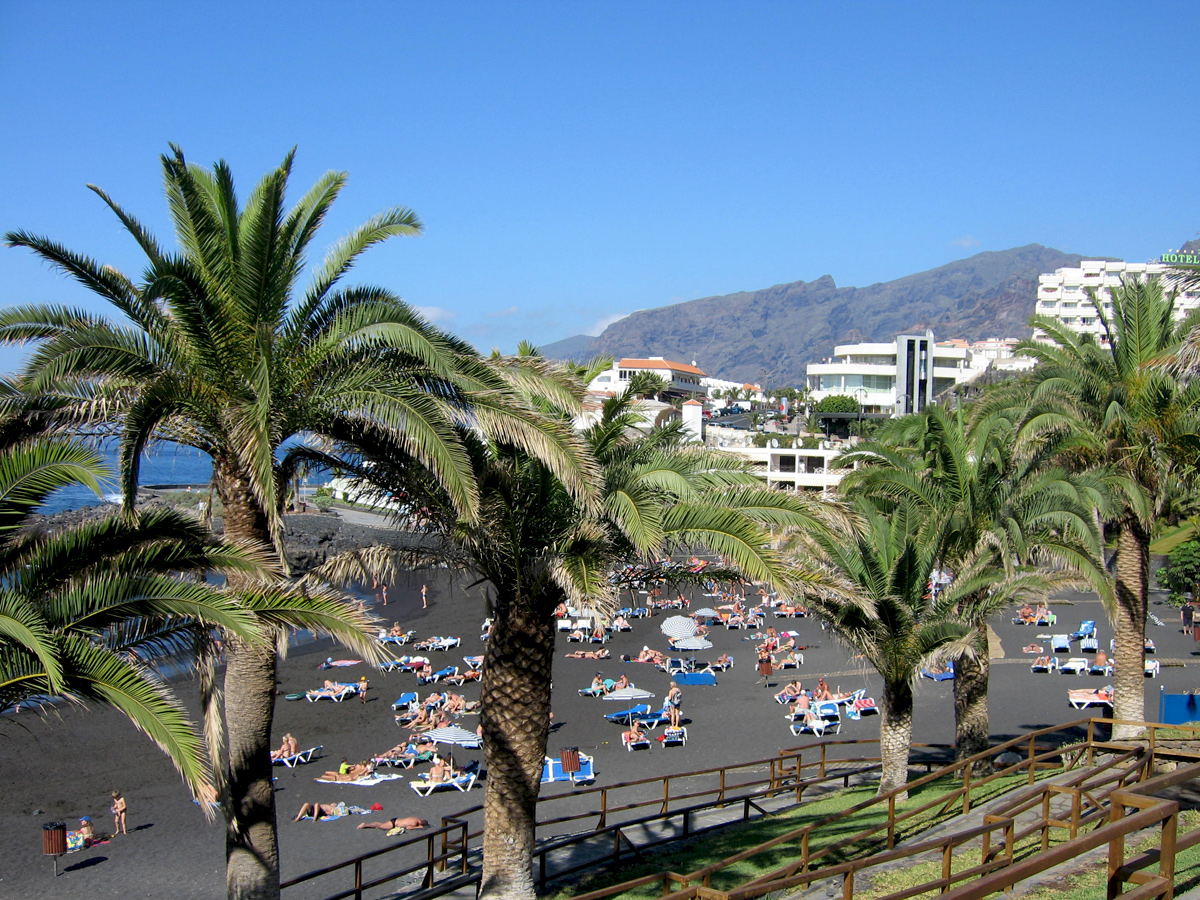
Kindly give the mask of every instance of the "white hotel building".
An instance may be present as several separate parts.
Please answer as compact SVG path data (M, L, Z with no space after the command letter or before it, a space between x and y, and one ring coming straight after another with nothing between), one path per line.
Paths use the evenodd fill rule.
M1153 276L1163 277L1165 287L1170 291L1173 281L1169 267L1161 263L1130 263L1119 261L1083 260L1077 268L1059 268L1052 273L1040 275L1035 310L1036 314L1056 319L1072 330L1081 333L1100 334L1102 326L1090 293L1094 292L1107 315L1113 311L1108 289L1120 287L1122 278L1144 279ZM1178 321L1200 304L1200 294L1195 291L1181 291L1177 297L1175 314ZM1043 336L1039 331L1034 337Z
M864 412L892 414L898 416L922 410L941 392L952 385L973 380L987 368L988 360L982 358L974 365L972 350L961 344L936 344L931 331L923 335L900 335L892 342L839 345L834 348L834 357L826 362L811 364L807 366L808 386L813 404L831 395L846 395L858 400Z

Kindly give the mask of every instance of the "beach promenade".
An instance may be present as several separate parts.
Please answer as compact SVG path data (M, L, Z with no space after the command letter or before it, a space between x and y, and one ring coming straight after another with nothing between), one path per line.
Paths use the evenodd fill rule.
M26 712L0 722L0 828L7 852L0 864L0 895L6 898L121 897L218 898L224 896L223 823L207 821L163 756L123 718L107 711L63 709L43 718ZM414 675L376 672L362 665L325 672L316 667L328 656L343 658L345 653L323 642L300 648L282 663L273 744L290 731L304 748L322 744L324 756L296 769L277 768L277 800L283 879L387 845L383 831L356 829L358 823L414 814L437 823L442 815L482 802L482 784L468 795L450 790L422 799L408 787L413 771L387 770L405 777L370 787L318 783L313 779L345 758L354 762L393 747L407 732L395 726L390 705L402 692L419 690ZM620 746L621 727L602 718L618 706L577 694L597 672L614 679L622 674L656 696L644 702L660 706L670 679L652 666L619 661L646 646L667 651L657 618L635 620L633 632L618 635L607 645L613 658L605 661L565 659L562 654L584 646L560 636L554 688L555 723L548 752L574 746L593 757L599 785L765 757L805 741L792 737L773 693L794 676L791 671L777 673L768 690L755 682L754 647L746 630L713 629L713 649L697 656L733 655L736 664L711 687L685 687L682 711L690 735L686 746L629 753ZM993 622L1001 656L993 660L991 718L993 740L1080 716L1066 701L1067 689L1109 683L1097 677L1032 674L1023 647L1051 629L1012 625L1006 613ZM462 646L445 654L443 665L463 665L462 657L483 652L479 626L487 615L482 587L469 590L446 569L409 573L389 590L389 605L373 610L388 626L394 621L424 637L449 634L462 638ZM776 629L798 631L806 660L798 675L808 687L823 675L836 690L864 689L876 697L880 680L831 640L814 619L771 619ZM1163 665L1161 679L1145 681L1148 719L1156 715L1159 686L1175 691L1200 689L1200 650L1181 634L1176 613L1154 594L1151 608L1166 624L1148 627ZM41 855L41 824L57 819L75 826L80 815L92 815L99 831L111 830L107 795L119 788L129 802L129 835L59 859L57 879L50 859ZM914 739L928 744L953 742L952 683L920 682ZM283 695L319 686L326 677L355 682L364 673L372 681L368 703L286 701ZM1056 605L1059 633L1071 633L1083 619L1098 619L1101 646L1106 647L1112 632L1095 597L1071 594ZM302 803L381 804L381 812L324 822L291 822ZM877 716L844 724L841 738L877 738ZM184 681L177 690L193 711L197 708L195 683ZM459 764L482 759L481 751L455 750ZM692 609L713 603L698 589L691 593ZM571 787L559 784L544 786L543 793L571 793ZM429 609L421 609L421 585L429 585ZM478 684L461 690L470 701L479 698ZM474 730L478 717L465 716L461 724ZM308 893L284 892L300 900Z

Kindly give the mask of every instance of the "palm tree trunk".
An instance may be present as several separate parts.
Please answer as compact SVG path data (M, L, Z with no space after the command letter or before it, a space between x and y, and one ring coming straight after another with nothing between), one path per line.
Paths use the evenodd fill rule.
M990 729L988 703L988 692L990 672L986 630L982 630L975 643L976 655L965 655L955 660L953 688L956 725L955 756L959 760L987 750L990 740ZM987 774L981 767L975 767L976 774Z
M504 900L534 900L533 853L536 837L536 808L548 734L555 635L551 612L558 601L531 604L520 598L502 598L494 605L492 630L487 649L481 695L484 756L487 767L482 882L479 896Z
M879 794L886 793L900 787L908 781L908 764L911 741L913 714L913 697L911 685L903 684L888 684L884 686L880 733L881 777ZM907 799L907 792L896 798L900 800Z
M278 839L270 754L276 687L276 653L273 645L255 646L231 639L226 644L227 663L224 684L225 725L228 753L226 777L228 784L226 851L227 857L227 895L230 900L276 900L280 896ZM229 462L214 458L214 483L224 508L225 538L270 546L267 518L243 479ZM230 579L231 586L237 587L235 579Z
M1116 598L1113 718L1137 722L1144 722L1144 645L1148 603L1149 535L1133 515L1127 515L1121 522L1117 539L1115 591ZM1138 736L1145 730L1134 725L1114 726L1113 740L1129 740Z

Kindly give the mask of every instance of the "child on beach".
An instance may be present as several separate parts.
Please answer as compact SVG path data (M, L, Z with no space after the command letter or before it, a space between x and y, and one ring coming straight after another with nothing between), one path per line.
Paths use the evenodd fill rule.
M127 803L118 790L112 790L111 795L113 800L111 811L114 817L114 835L119 834L127 834L126 824L127 810Z

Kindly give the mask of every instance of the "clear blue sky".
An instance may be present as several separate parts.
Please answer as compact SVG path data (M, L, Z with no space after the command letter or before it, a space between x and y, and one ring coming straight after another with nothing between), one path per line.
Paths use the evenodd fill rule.
M428 226L424 237L392 242L368 254L355 280L385 284L482 349L512 350L521 337L544 343L589 330L636 309L830 274L842 285L864 285L920 271L976 252L1038 242L1066 251L1144 261L1197 235L1200 219L1195 163L1198 121L1193 108L1200 57L1194 4L892 3L229 3L9 3L0 1L3 137L0 143L0 230L28 228L136 275L141 263L131 241L85 184L100 185L165 239L169 233L157 158L174 141L197 163L228 159L244 192L297 144L296 195L326 169L345 169L352 177L324 234L326 245L371 214L394 204L414 207ZM91 303L85 291L50 273L25 250L0 249L0 302ZM16 366L17 353L0 350L0 370Z

